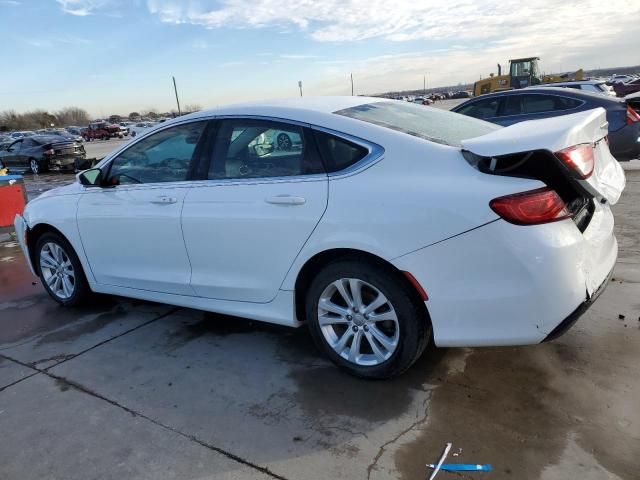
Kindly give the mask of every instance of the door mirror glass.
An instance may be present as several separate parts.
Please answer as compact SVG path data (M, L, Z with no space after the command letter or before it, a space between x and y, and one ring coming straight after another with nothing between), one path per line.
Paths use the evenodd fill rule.
M81 184L88 187L93 186L93 187L100 186L102 181L102 173L101 169L97 168L93 168L85 171L79 174L79 179Z

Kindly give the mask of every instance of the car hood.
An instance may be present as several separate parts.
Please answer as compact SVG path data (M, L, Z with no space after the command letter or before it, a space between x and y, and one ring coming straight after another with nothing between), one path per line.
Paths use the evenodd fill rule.
M77 194L82 191L82 186L78 182L74 182L74 183L67 185L51 189L43 193L32 201L37 201L43 199L59 196L66 195Z

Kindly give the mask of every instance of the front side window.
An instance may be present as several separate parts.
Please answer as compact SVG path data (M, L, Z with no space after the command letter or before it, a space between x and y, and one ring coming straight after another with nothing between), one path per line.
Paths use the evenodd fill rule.
M282 177L313 174L325 172L315 148L307 139L308 135L302 127L273 121L272 120L223 120L217 132L213 158L208 174L208 179L232 179Z
M116 157L111 163L107 184L114 185L148 183L174 182L187 180L188 171L198 143L207 122L201 121L175 126L158 132L136 143Z
M465 115L476 118L483 119L496 117L500 101L498 98L490 98L488 99L480 100L472 103L461 108L458 112Z

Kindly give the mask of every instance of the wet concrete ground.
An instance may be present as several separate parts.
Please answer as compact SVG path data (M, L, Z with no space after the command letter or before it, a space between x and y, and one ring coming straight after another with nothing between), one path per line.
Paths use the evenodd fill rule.
M30 275L14 241L0 244L0 479L73 478L286 479L425 479L428 475L425 463L436 463L446 442L454 442L449 462L492 463L493 473L439 474L439 479L634 479L640 477L640 367L640 171L628 171L628 188L615 209L620 253L612 284L568 334L550 343L531 347L466 349L430 349L411 370L396 380L380 382L357 380L338 371L315 350L305 329L291 330L245 320L164 305L102 296L81 310L58 307Z

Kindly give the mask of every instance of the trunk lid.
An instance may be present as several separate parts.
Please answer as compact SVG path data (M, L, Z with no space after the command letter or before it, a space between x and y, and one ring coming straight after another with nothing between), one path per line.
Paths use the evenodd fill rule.
M605 139L608 132L608 124L605 111L602 107L592 110L544 119L525 121L492 132L482 136L462 141L462 148L477 156L494 158L537 151L547 151L552 154L577 145L588 144L593 145L594 163L593 173L586 179L580 179L573 176L568 168L564 168L567 177L571 177L571 181L577 184L586 192L599 200L605 200L612 204L617 203L626 184L624 172L618 162L611 154Z

